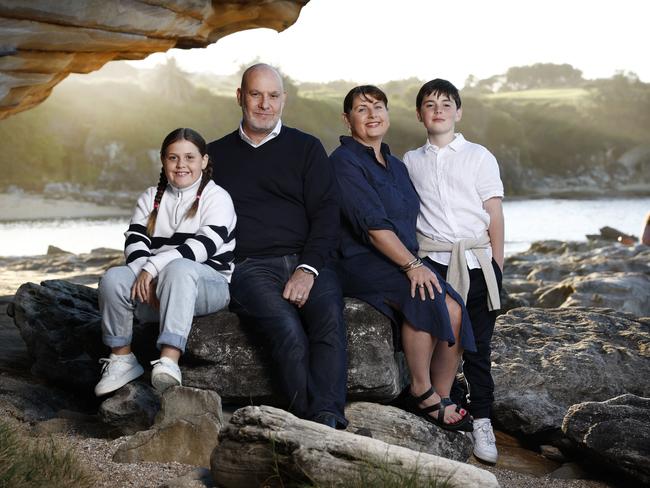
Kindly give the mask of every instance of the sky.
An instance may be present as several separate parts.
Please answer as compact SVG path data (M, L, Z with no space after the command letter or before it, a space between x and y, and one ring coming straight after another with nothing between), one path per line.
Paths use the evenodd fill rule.
M297 23L279 34L269 29L256 29L233 34L204 49L174 50L149 56L139 66L149 66L166 61L169 56L175 57L181 68L187 71L232 74L242 65L257 59L275 65L294 80L323 82L340 79L373 84L415 76L421 79L445 78L462 87L469 74L482 78L505 72L509 67L543 63L567 63L583 71L585 79L609 77L621 70L635 72L644 82L650 82L650 63L647 50L650 45L650 30L646 27L650 12L650 3L646 0L449 0L442 2L431 0L311 0L302 10Z

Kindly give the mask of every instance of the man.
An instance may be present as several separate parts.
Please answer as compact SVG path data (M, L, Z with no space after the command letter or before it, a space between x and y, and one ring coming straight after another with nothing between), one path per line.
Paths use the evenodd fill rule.
M324 148L317 138L281 124L281 117L286 98L281 75L267 64L256 64L245 70L236 98L243 111L239 129L210 144L208 151L214 167L214 181L230 193L238 216L235 270L231 281L231 309L245 320L253 324L269 346L277 378L290 409L298 416L337 428L344 428L347 422L344 416L347 371L346 354L346 337L341 290L335 273L327 263L337 243L339 230L339 213L335 182Z

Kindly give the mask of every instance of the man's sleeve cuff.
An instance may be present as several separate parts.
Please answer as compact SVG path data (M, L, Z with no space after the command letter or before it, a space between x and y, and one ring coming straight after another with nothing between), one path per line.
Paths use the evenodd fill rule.
M313 267L306 264L301 264L297 266L296 269L301 268L303 268L310 271L310 272L314 273L315 276L318 276L318 271L314 268Z

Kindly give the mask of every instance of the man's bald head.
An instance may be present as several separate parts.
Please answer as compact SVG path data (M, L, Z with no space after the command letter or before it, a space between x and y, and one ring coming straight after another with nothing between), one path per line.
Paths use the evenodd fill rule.
M257 63L247 68L242 75L242 77L240 86L243 91L247 83L249 78L254 72L261 71L267 71L274 74L279 82L282 92L284 92L283 80L278 70L274 67L268 64L264 63Z
M242 76L241 87L237 89L237 100L242 109L242 127L247 136L257 143L271 133L279 121L283 110L286 98L282 78L277 69L267 64L259 63L246 69Z

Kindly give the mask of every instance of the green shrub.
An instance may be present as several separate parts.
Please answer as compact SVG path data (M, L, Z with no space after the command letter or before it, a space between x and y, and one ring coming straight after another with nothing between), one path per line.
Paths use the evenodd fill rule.
M71 488L89 488L93 486L94 479L79 463L71 450L62 448L51 439L45 442L41 440L30 439L4 421L0 421L0 488Z
M363 460L358 463L356 476L352 479L348 476L343 480L336 480L336 472L332 473L332 482L320 483L312 480L307 473L284 468L282 459L291 457L290 448L288 451L284 443L278 443L273 438L269 454L273 464L271 468L273 474L263 482L262 486L272 486L282 488L415 488L455 488L450 476L444 477L434 475L423 476L417 466L412 470L408 471L398 466L391 465L388 461Z

